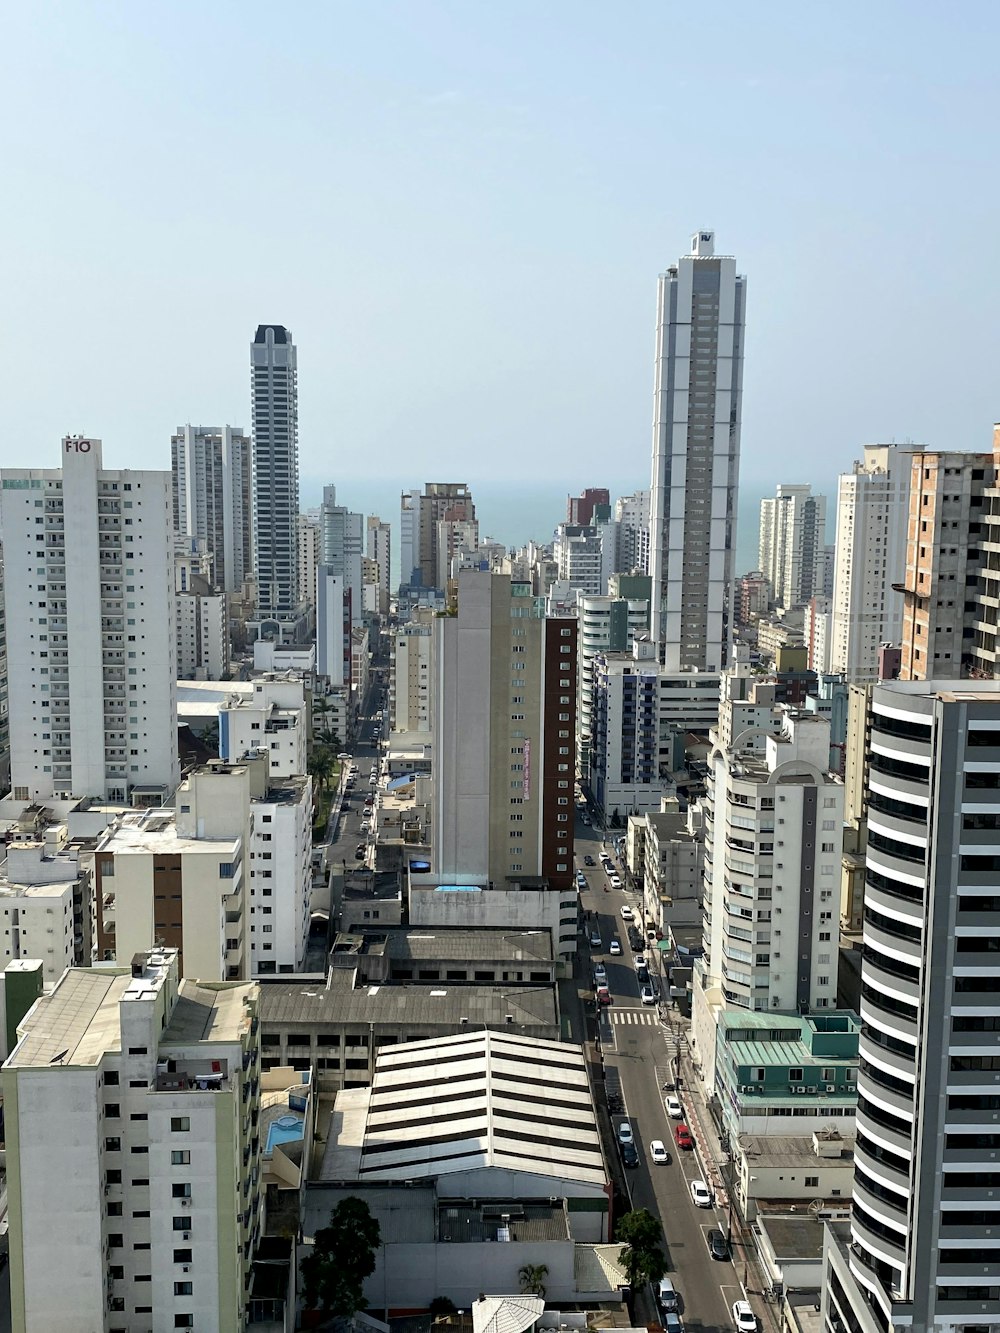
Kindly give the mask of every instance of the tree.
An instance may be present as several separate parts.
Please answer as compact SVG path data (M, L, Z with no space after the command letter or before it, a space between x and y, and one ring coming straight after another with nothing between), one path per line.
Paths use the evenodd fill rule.
M666 1273L667 1261L659 1243L662 1239L662 1228L659 1220L646 1209L628 1211L620 1220L617 1229L617 1238L625 1244L619 1255L619 1262L627 1272L630 1284L634 1287L642 1280L657 1282Z
M522 1293L536 1295L544 1299L546 1292L544 1280L548 1275L548 1267L543 1264L525 1264L519 1270L519 1277Z
M347 1318L368 1305L363 1293L364 1280L375 1271L377 1249L381 1243L380 1226L363 1200L350 1196L341 1200L331 1213L329 1226L317 1230L312 1253L301 1261L302 1293L306 1306Z
M317 746L312 752L307 762L308 773L315 778L320 789L325 790L334 771L336 761L332 751L322 746Z

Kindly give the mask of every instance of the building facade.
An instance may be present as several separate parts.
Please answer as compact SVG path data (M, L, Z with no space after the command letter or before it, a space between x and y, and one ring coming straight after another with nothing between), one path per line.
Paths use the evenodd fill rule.
M294 638L299 634L297 523L299 512L297 382L297 352L290 330L280 325L259 325L251 347L252 438L252 537L259 620L266 623L265 637Z
M391 590L390 525L376 516L368 516L366 526L367 556L376 562L378 569L378 598L377 613L383 617L388 616Z
M211 427L187 425L178 427L171 440L173 522L176 533L205 540L213 558L214 576L221 588L228 592L236 592L253 571L251 539L252 524L251 457L251 440L240 427Z
M822 594L825 559L826 500L824 496L813 496L809 485L778 484L776 497L762 499L760 507L759 547L759 566L770 584L773 605L788 610L804 604L817 594Z
M740 440L746 280L736 273L734 258L715 255L713 232L695 232L691 250L658 279L650 521L650 572L653 582L652 629L667 668L692 667L719 671L727 664L731 640Z
M176 732L176 656L170 473L104 469L100 441L72 435L62 442L62 467L55 469L3 469L0 508L4 537L6 618L20 629L7 643L12 781L15 796L31 800L67 795L160 804L179 781Z
M352 625L360 625L364 617L363 578L363 561L365 557L364 515L349 511L346 506L336 504L336 486L324 486L323 501L320 513L320 564L330 573L343 579L345 591L350 599Z

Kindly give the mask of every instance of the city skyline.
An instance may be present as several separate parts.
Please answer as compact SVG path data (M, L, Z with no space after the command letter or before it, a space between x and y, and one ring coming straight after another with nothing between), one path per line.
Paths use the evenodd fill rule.
M10 16L9 48L20 56L7 87L31 129L9 145L13 206L0 222L12 271L4 331L10 441L0 463L71 431L99 436L137 468L180 421L247 424L242 344L262 317L287 321L303 350L302 477L323 476L335 456L339 484L378 471L484 479L512 449L532 459L536 480L592 474L608 452L645 484L654 275L669 264L694 226L715 229L769 299L747 325L751 365L743 446L743 484L788 473L804 447L842 472L867 441L911 438L934 447L963 447L989 418L996 280L978 256L997 192L987 171L995 11L970 3L957 18L890 2L873 14L841 7L834 16L778 4L752 15L723 9L732 40L721 54L701 50L699 16L638 3L617 27L588 6L574 9L574 43L565 45L564 6L448 16L432 3L396 9L388 29L365 12L305 6L296 25L230 25L227 16L186 9L180 22L137 10L119 25L81 5L64 5L58 36L23 13ZM303 132L282 138L280 179L291 207L263 219L249 196L259 142L269 143L284 115ZM179 103L173 92L193 41L220 73ZM195 357L180 363L173 348L189 335L190 307L210 303L215 318ZM666 90L657 67L665 39L692 53L683 78ZM247 118L233 115L231 90L249 70L260 92ZM956 320L970 335L961 348L926 335ZM75 96L77 60L89 66L88 98ZM279 102L287 71L294 71L296 101ZM273 274L259 260L268 249L283 256ZM938 389L950 379L965 386L959 399ZM858 291L878 318L859 319ZM690 98L691 84L717 95Z

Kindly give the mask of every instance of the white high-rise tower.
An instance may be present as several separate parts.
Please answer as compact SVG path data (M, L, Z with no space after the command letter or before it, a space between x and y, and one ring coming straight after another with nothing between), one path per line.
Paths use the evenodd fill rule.
M236 592L252 572L251 551L251 445L249 437L237 426L211 427L184 425L171 438L174 525L179 534L206 539L213 558L213 577L215 584L228 592Z
M746 280L736 273L734 258L714 255L714 232L700 231L693 235L691 252L660 276L658 288L650 519L651 627L666 666L720 670L727 664L732 631L731 610L736 532Z
M258 619L266 623L264 637L294 638L301 620L297 585L297 523L299 507L297 412L297 358L291 332L281 325L260 325L251 346L253 511L253 550L258 602Z

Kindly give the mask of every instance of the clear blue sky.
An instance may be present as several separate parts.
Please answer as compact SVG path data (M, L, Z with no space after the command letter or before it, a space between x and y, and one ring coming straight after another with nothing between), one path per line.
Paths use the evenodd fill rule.
M258 321L287 323L299 344L302 474L335 481L349 503L351 478L461 479L622 488L648 479L656 275L706 226L749 278L742 476L750 487L810 479L825 487L868 440L915 438L941 447L988 448L998 397L998 6L994 3L593 3L583 0L457 0L453 3L41 3L3 6L1 246L3 435L0 464L56 463L60 434L76 430L102 436L110 465L169 466L169 432L183 421L248 423L248 342Z

